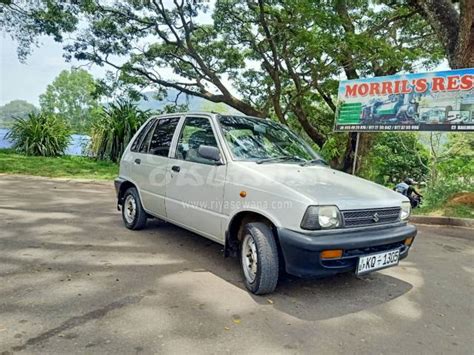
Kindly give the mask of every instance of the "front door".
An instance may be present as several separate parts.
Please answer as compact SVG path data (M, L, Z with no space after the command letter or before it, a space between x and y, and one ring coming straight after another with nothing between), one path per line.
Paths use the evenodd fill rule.
M170 178L166 188L166 204L167 218L175 223L183 226L209 238L224 243L224 238L221 228L221 223L225 217L222 215L223 205L224 183L227 165L206 159L199 155L198 148L202 145L218 147L217 141L210 118L202 116L186 117L179 136L174 154L171 158L168 166Z

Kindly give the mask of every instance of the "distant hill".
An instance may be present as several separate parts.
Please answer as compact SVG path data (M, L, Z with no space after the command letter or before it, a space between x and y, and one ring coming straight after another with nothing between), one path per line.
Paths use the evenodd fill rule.
M24 118L30 113L38 110L34 105L24 100L14 100L0 107L0 127L9 127L12 123L14 118Z
M215 103L199 97L182 94L178 96L177 104L187 104L189 111L210 111L229 114L238 113L238 111L225 104L219 103ZM163 100L156 100L153 92L145 92L144 94L147 99L143 99L139 101L138 106L144 110L162 110L167 105L174 105L174 102L179 92L174 89L169 89L167 93L167 98Z

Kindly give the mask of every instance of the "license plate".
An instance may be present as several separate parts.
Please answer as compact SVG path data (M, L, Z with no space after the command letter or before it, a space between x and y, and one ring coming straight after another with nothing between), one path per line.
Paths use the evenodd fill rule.
M360 257L356 274L360 275L366 273L391 266L399 264L399 249L395 249L381 253L373 254Z

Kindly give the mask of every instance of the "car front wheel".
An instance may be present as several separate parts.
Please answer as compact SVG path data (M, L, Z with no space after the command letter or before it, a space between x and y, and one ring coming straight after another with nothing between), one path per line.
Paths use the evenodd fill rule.
M147 219L147 215L145 211L142 206L141 201L137 189L131 186L125 193L123 198L122 213L123 222L128 229L135 230L139 230L144 228L146 224Z
M246 224L243 229L241 248L241 266L244 278L245 285L249 291L257 295L261 295L273 292L278 282L279 270L279 266L278 251L272 230L266 224L258 222Z

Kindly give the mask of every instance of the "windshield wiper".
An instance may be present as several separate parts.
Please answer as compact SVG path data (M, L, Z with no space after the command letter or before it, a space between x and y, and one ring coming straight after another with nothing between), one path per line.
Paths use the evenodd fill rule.
M304 162L299 165L304 166L306 166L312 164L317 164L328 165L326 161L324 159L320 158L316 158L316 159L309 160Z
M256 163L259 164L260 164L268 162L279 161L283 161L294 160L301 161L305 162L305 159L303 159L297 156L279 156L277 157L268 158L257 160Z

